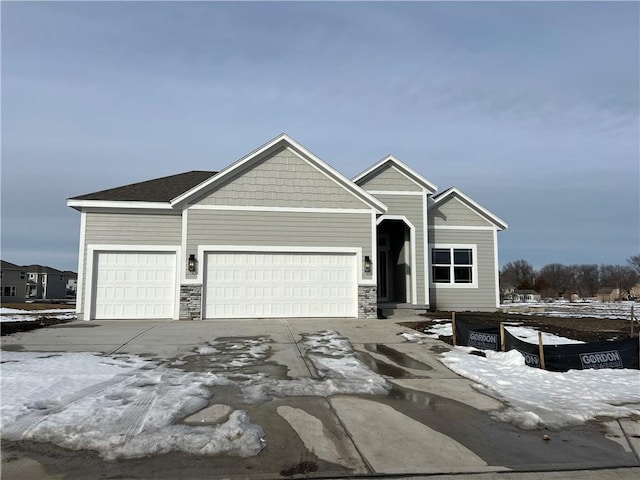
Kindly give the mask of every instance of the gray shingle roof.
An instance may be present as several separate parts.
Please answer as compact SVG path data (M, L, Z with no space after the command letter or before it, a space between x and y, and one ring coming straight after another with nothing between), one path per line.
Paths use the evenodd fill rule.
M69 200L95 200L118 201L168 202L208 179L217 174L217 172L209 171L191 171L183 173L132 184L74 197Z

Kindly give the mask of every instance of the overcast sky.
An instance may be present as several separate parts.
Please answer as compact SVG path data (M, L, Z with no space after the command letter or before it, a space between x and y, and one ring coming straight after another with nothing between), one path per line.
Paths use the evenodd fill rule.
M184 3L158 2L122 3L2 3L2 260L20 264L40 263L63 269L77 269L80 214L65 205L69 197L190 170L219 170L284 131L350 178L391 152L444 190L454 185L507 222L510 229L499 234L500 264L524 257L538 268L552 262L625 264L629 256L640 253L639 6L638 2L602 3Z

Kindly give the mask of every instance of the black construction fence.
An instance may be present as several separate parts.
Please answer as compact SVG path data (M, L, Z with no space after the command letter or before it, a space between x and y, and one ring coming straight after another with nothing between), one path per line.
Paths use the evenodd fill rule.
M527 365L533 367L562 372L572 369L624 368L635 369L640 368L640 340L636 337L626 339L598 342L554 345L532 344L516 337L510 333L504 327L480 326L470 324L454 317L453 322L455 344L487 350L502 351L518 350L523 356Z

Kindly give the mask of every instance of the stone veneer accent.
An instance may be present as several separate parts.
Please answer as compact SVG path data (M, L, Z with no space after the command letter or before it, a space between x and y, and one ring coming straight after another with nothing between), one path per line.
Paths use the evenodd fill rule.
M358 286L358 318L373 319L377 318L377 286Z
M201 320L202 314L202 285L197 284L180 285L180 303L179 320Z

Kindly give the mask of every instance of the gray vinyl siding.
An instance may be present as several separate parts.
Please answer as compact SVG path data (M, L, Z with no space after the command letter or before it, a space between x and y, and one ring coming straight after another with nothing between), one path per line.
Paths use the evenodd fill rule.
M466 226L494 226L488 221L475 211L470 208L455 197L451 197L437 205L430 205L429 212L429 225L443 225Z
M415 269L417 292L417 304L425 304L425 289L424 266L425 259L424 252L424 229L423 212L424 196L412 195L392 195L377 194L374 195L388 207L387 215L403 215L412 223L415 228L416 256Z
M187 220L187 254L198 254L198 247L202 245L279 246L334 247L362 248L362 256L372 256L372 214L285 212L205 210L189 209ZM371 275L363 274L363 279L370 279Z
M248 170L239 172L222 185L192 203L195 204L276 207L335 208L371 208L351 193L294 153L285 149L261 161Z
M92 244L97 245L131 245L134 251L136 245L169 245L181 246L182 219L180 214L126 212L128 213L86 213L85 244L83 250L83 273L87 275L87 246ZM76 298L77 305L84 306L84 298ZM80 296L84 297L86 288L82 288ZM87 284L80 277L77 282L83 282L83 286Z
M367 177L362 181L358 182L359 185L367 190L390 191L416 191L421 192L422 188L399 171L395 167L387 165L385 169L372 173L371 177Z
M120 244L143 245L181 245L181 214L139 213L87 213L86 220L85 240L87 244Z
M430 302L431 308L449 311L495 311L497 307L496 302L496 290L494 240L493 231L483 230L440 230L436 229L429 229L430 241L430 249L435 244L467 244L476 245L478 288L448 288L437 286L430 288Z

